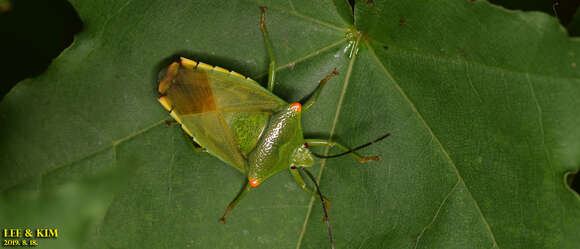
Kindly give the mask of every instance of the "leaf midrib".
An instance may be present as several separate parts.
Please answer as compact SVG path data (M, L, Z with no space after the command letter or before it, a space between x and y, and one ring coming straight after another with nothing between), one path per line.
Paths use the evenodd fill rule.
M495 246L497 247L497 243L494 237L494 234L482 213L477 202L469 190L458 170L456 166L443 146L426 121L413 104L399 85L394 79L384 65L378 58L375 52L368 42L364 41L372 56L384 71L384 72L408 103L413 110L423 123L431 135L439 145L442 151L447 159L449 164L455 171L459 180L465 187L469 195L474 202L480 216L489 232ZM162 119L154 123L129 135L113 141L109 145L99 148L92 152L84 155L77 159L60 165L54 168L49 169L40 175L44 175L50 172L74 163L110 148L114 148L120 144L144 133L164 123L165 119ZM355 54L351 59L336 112L329 137L330 140L334 133L338 118L340 113L342 101L346 92L352 69L356 56ZM305 220L305 225L301 234L305 231L311 208L313 204L314 199L312 196L309 206L308 213ZM325 161L323 159L317 179L319 181L324 169ZM296 11L285 10L285 12L294 14L296 16L303 18L305 16L299 16ZM340 41L326 46L325 48L327 49L341 43ZM506 71L510 71L505 69L482 64L484 66ZM332 25L328 24L323 26L325 26L338 29ZM2 192L12 187L13 186L8 186L7 188L0 190ZM124 7L119 10L120 11L132 1L129 0ZM297 248L300 247L301 238L298 242ZM320 22L312 22L320 25L322 21L318 20ZM324 154L327 154L329 148L327 147ZM107 26L108 20L103 27ZM300 61L305 60L303 59L305 58L297 60ZM284 11L284 9L280 9L279 10ZM288 63L289 65L293 63ZM514 72L518 73L522 72Z
M458 64L462 63L468 65L481 67L499 72L509 73L526 76L533 76L536 78L553 79L557 80L576 81L580 82L579 78L575 77L568 77L557 74L555 75L551 75L541 74L534 71L521 71L515 70L508 68L504 68L496 66L473 60L468 60L464 58L459 59L456 57L449 57L421 50L413 49L406 47L397 46L390 44L388 48L395 48L398 50L408 54L433 58L441 61L450 62ZM367 42L371 41L382 46L387 45L383 42L375 40L370 37L365 37Z
M351 76L354 63L358 53L355 52L353 56L350 59L343 86L339 100L336 110L334 118L329 135L328 141L331 141L339 118L345 94L348 87L349 81ZM298 239L296 249L299 249L308 224L309 217L311 213L315 198L314 199L314 195L310 200L307 211L304 223ZM317 176L317 182L320 182L321 177L325 167L326 159L323 159ZM362 36L359 36L354 44L357 44L352 50L357 52L358 47L356 47L359 43ZM328 145L324 151L323 155L328 155L330 147Z
M493 243L494 248L499 248L493 232L490 226L482 212L477 201L472 194L459 171L454 162L451 158L449 154L424 118L400 86L377 56L372 46L371 47L367 40L364 40L364 44L368 49L371 55L376 62L383 70L383 71L408 104L424 125L427 130L436 143L438 144L442 152L447 159L448 163L456 173L458 180L465 188L467 193L474 203L476 210L489 233L491 239ZM444 201L448 199L445 197Z

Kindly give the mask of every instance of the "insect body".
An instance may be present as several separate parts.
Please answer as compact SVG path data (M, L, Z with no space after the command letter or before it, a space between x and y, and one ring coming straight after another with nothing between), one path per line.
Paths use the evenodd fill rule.
M324 86L333 76L339 73L335 70L322 80L309 99L304 103L288 103L272 93L275 77L276 64L264 22L264 12L262 12L261 27L271 59L268 82L268 89L262 88L258 83L235 72L183 58L171 64L164 73L158 87L160 95L159 102L169 111L171 115L201 148L247 175L246 185L230 204L220 221L225 222L225 218L232 209L252 188L257 187L268 178L284 170L289 169L296 182L305 191L322 199L321 194L307 187L298 169L312 166L316 155L309 150L307 146L336 146L360 162L379 159L379 157L363 157L340 144L321 139L304 139L301 126L301 113L311 108L316 102Z

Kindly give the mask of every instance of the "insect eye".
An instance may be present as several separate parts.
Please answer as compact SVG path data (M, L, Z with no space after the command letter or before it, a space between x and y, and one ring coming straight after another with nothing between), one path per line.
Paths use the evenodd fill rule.
M302 147L304 148L308 148L309 147L307 143L304 143Z
M291 168L292 169L296 169L296 166L295 165L291 165L290 169Z

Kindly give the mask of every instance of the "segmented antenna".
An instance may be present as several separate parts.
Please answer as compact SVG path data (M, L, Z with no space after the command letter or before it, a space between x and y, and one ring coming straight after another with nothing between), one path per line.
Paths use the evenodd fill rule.
M361 149L371 145L384 139L391 135L392 134L388 133L378 138L373 141L367 143L357 147L353 149L351 149L345 152L333 155L321 155L314 152L312 152L313 155L319 158L333 158L343 156Z
M327 225L330 243L332 249L334 249L334 242L331 230L331 227L326 206L326 202L325 202L322 194L316 181L314 177L306 168L302 167L299 168L304 171L312 181L314 184L316 188L318 194L322 203L322 205L324 213L324 220Z

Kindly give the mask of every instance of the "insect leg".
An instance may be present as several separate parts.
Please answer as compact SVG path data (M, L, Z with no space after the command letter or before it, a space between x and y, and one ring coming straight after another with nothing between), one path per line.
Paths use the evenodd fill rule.
M330 142L326 140L322 139L305 139L306 143L310 146L325 146L336 147L344 151L350 151L351 149L339 143L335 142ZM347 153L361 163L364 163L368 161L380 161L380 157L376 156L364 157L359 154L355 152Z
M322 200L322 205L324 214L324 218L323 220L327 225L327 226L329 237L331 248L334 249L334 241L331 230L331 227L328 214L328 208L326 204L327 202L321 197L320 198L321 202ZM318 194L318 196L322 196L323 196L320 190L320 188L316 180L312 174L306 168L302 167L300 169L305 172L307 176L311 179L316 188L315 188Z
M200 146L202 145L197 144L194 140L192 144L191 141L191 140L187 140L191 142L189 143L192 148L196 153L200 153L207 152L207 150L203 147Z
M233 201L231 201L227 208L227 209L224 214L224 215L218 220L224 224L226 223L226 217L232 209L236 206L238 202L244 198L250 190L252 188L251 187L248 181L246 180L245 186L243 188L238 194Z
M321 198L319 194L315 191L309 188L306 184L302 176L296 167L291 167L290 172L292 175L297 184L301 187L302 190L312 195L316 198ZM327 210L330 206L330 202L326 197L322 196L326 204L326 205Z
M184 132L184 137L193 150L197 153L207 152L205 151L207 150L200 145L200 144L195 141L195 139L192 139L192 137L185 133Z
M175 120L166 120L165 122L165 126L167 127L172 126L177 126L181 124Z
M184 136L193 150L198 153L206 152L206 149L199 144L196 140L188 131L184 129ZM165 123L166 126L182 126L182 124L175 120L167 120Z
M323 79L320 82L317 88L309 95L311 96L302 107L305 111L311 108L317 101L321 92L327 81L331 79L333 76L338 75L338 72L335 67L335 69Z
M271 43L270 41L268 32L265 23L265 13L266 7L261 7L261 18L259 24L259 26L263 33L270 60L268 78L268 85L267 87L269 91L273 92L274 85L275 81L277 65L276 67L276 61Z

